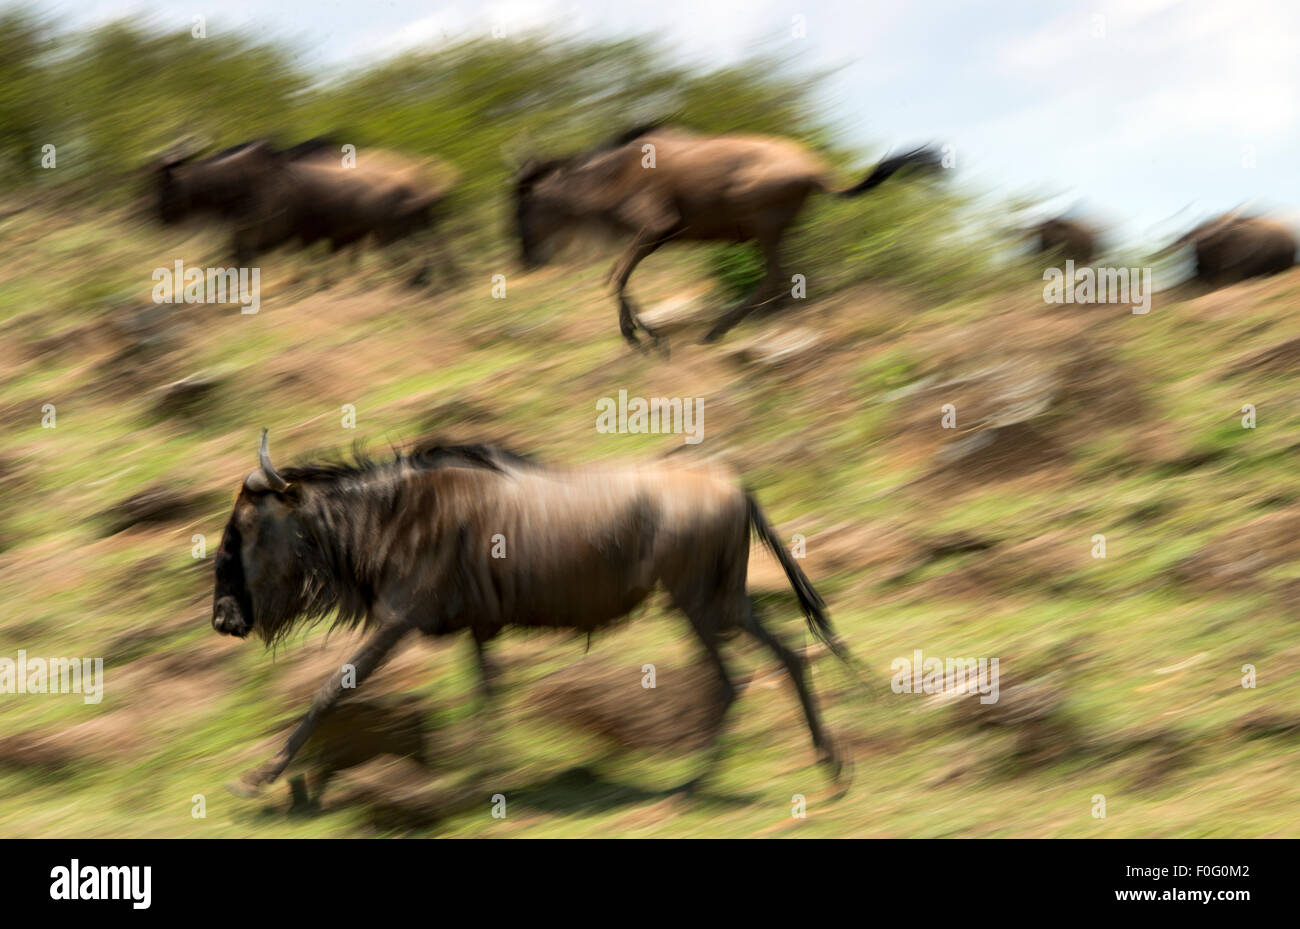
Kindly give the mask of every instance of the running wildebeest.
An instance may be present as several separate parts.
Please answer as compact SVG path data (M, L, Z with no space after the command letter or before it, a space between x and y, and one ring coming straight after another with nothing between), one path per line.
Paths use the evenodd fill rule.
M234 262L245 267L258 255L291 242L306 247L325 240L334 254L351 245L354 265L367 238L382 247L433 227L435 210L450 188L448 176L436 181L424 164L381 150L362 151L351 166L344 165L339 146L321 137L279 151L265 139L247 142L199 160L185 152L161 158L155 167L157 215L167 225L198 216L212 218L232 225ZM430 265L424 261L411 282L425 281Z
M1098 234L1093 227L1079 220L1058 217L1039 223L1027 231L1037 239L1036 249L1041 254L1055 253L1063 260L1072 260L1078 265L1088 265L1096 253Z
M1196 278L1213 288L1245 280L1251 277L1271 275L1290 269L1296 262L1297 241L1294 233L1281 223L1263 217L1245 216L1232 212L1202 223L1182 236L1164 251L1190 244L1194 247L1196 271Z
M425 444L390 461L275 469L270 459L264 430L257 467L245 478L216 556L212 626L220 633L243 637L256 631L268 645L282 639L299 621L318 621L337 611L335 625L367 628L370 638L349 661L358 687L410 632L441 636L467 630L475 641L484 695L492 696L496 674L487 646L507 626L562 628L588 633L620 620L661 586L687 618L719 676L724 711L736 696L718 647L720 634L741 628L772 651L785 666L796 688L819 759L838 777L841 762L822 728L802 658L763 626L745 589L751 530L778 558L813 634L848 661L816 591L762 514L755 499L719 469L662 465L584 470L554 469L492 447ZM328 680L282 750L243 782L245 792L277 779L345 688L342 671Z
M584 226L607 227L632 236L632 241L608 277L616 283L621 333L630 344L638 346L638 327L658 342L660 335L638 318L625 293L629 277L640 262L669 241L708 240L739 242L757 241L765 259L765 275L754 293L721 316L705 338L709 342L719 338L761 305L775 306L790 289L781 269L780 247L783 236L799 214L810 194L827 192L851 198L874 188L906 166L940 167L939 153L925 147L883 160L858 185L834 191L828 167L802 144L784 138L754 135L702 136L657 124L629 130L595 150L571 157L526 163L515 177L515 214L524 265L533 269L549 261L565 235ZM647 146L653 146L654 168L643 166Z

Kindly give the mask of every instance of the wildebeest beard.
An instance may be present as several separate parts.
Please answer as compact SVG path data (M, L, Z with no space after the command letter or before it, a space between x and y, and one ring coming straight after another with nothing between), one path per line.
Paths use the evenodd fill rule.
M385 572L404 567L400 562L414 555L397 539L395 516L407 509L411 476L450 463L501 471L501 463L529 464L528 458L487 446L448 446L429 444L380 464L355 451L355 462L287 468L280 472L287 482L298 486L302 501L293 510L294 543L279 582L254 594L255 628L268 646L276 644L301 624L313 625L334 614L333 627L353 628L367 623L375 593Z

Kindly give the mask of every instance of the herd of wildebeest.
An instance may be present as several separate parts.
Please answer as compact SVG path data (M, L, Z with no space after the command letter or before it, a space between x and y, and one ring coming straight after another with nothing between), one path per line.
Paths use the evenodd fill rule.
M785 667L796 689L820 760L838 779L844 762L822 727L803 657L766 628L745 586L752 534L778 558L812 633L845 662L852 660L829 623L824 603L736 476L717 465L668 463L561 469L492 446L425 443L392 459L276 468L263 431L257 466L244 480L216 556L212 626L220 633L276 642L299 623L328 619L369 632L363 647L326 683L280 753L231 787L247 794L276 779L347 687L359 686L408 635L469 632L477 648L482 694L490 699L497 687L490 643L508 626L567 629L587 634L618 621L661 588L688 620L717 675L724 709L736 694L720 650L721 638L739 629L767 647ZM529 269L547 263L575 232L596 228L631 240L612 270L622 336L639 347L638 329L658 344L661 335L639 317L625 290L638 263L672 241L758 242L766 271L753 293L720 316L705 338L713 342L759 307L771 307L789 293L780 258L781 240L814 192L857 197L904 168L938 171L942 161L933 147L884 159L856 185L836 190L825 162L795 140L759 135L701 135L659 122L637 127L581 154L523 163L514 175L513 215L522 261ZM259 139L201 158L192 150L173 150L153 166L158 216L165 224L205 217L229 225L234 260L243 267L279 246L327 243L330 252L399 244L417 260L411 283L428 282L436 262L441 273L455 273L434 230L455 176L447 166L372 149L345 157L338 140L319 138L285 149ZM1198 278L1213 286L1285 270L1295 264L1296 238L1285 226L1265 218L1232 213L1198 226L1167 247L1193 247ZM1043 252L1087 265L1099 255L1098 231L1086 223L1062 217L1029 229ZM414 255L423 238L438 258Z

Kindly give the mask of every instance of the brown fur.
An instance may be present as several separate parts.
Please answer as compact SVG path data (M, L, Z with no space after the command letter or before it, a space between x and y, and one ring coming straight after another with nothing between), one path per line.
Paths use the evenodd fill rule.
M828 192L851 197L873 188L906 165L938 166L937 154L921 149L883 161L861 183L844 190L833 190L828 166L800 143L785 138L754 135L699 136L680 129L656 126L623 133L608 145L586 154L524 166L516 180L516 215L524 262L533 267L549 260L562 236L581 226L603 226L633 237L630 245L609 276L616 283L622 335L635 346L637 327L658 338L635 314L625 294L628 279L639 262L670 241L758 241L764 255L767 273L756 292L721 318L706 338L714 341L760 305L776 303L785 297L789 285L780 267L780 242L811 194ZM653 146L655 167L644 167L645 146Z
M1037 237L1037 247L1040 254L1056 254L1063 260L1072 260L1079 265L1088 265L1097 253L1097 231L1090 226L1080 221L1060 217L1038 224L1030 232Z
M1196 278L1212 287L1223 286L1257 276L1263 276L1287 270L1295 264L1297 241L1294 233L1281 223L1261 217L1242 216L1229 213L1202 224L1181 237L1175 245L1192 244L1195 250Z
M449 190L451 173L383 150L364 150L357 155L355 167L344 167L339 147L320 139L280 153L264 140L248 143L197 161L164 162L157 168L158 212L163 222L175 222L199 215L227 223L232 227L234 260L245 266L261 254L291 242L306 246L326 240L334 253L350 245L359 250L368 237L382 247L433 225L434 211Z
M722 632L741 628L769 646L792 673L817 748L832 762L804 676L802 660L763 628L745 591L750 532L772 548L784 568L814 634L838 648L821 600L734 475L712 466L645 465L567 470L543 466L497 448L432 444L388 461L275 470L268 462L248 476L217 554L213 625L220 632L242 636L256 630L269 644L283 638L297 623L336 615L336 622L370 627L373 638L352 661L359 684L409 631L438 636L469 630L478 647L485 691L491 692L495 675L485 647L507 626L562 628L590 633L626 617L656 589L663 589L686 616L724 682L724 704L735 696L717 646ZM343 693L338 680L328 684L284 751L259 776L259 781L277 777L319 718Z

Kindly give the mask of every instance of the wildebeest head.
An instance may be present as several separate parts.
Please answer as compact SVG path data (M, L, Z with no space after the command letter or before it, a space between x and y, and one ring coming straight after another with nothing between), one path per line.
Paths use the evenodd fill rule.
M1032 227L1028 232L1037 238L1037 246L1040 253L1059 252L1062 258L1069 259L1082 263L1091 262L1097 248L1098 232L1090 225L1080 220L1072 219L1063 216L1046 220Z
M299 499L298 489L279 474L270 461L265 429L259 451L259 466L248 475L238 495L215 559L215 587L212 624L217 632L243 638L255 629L270 642L286 615L294 613L305 581L302 562L298 555L299 536L295 512Z
M526 268L533 269L545 265L562 245L576 218L563 189L563 174L568 160L556 159L542 162L528 162L517 172L515 184L515 220L521 247L521 259Z
M627 190L619 181L620 167L619 150L664 125L661 119L623 131L585 152L568 157L525 161L515 176L515 211L516 231L520 240L522 262L530 269L545 265L582 226L627 226L627 222L603 214L626 195ZM641 227L633 222L633 232Z
M184 221L197 213L208 212L229 216L247 210L254 197L257 183L278 165L281 158L267 142L259 140L238 145L212 156L196 160L188 152L163 156L155 167L158 217L163 224L172 224Z

